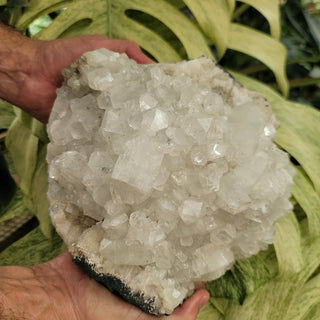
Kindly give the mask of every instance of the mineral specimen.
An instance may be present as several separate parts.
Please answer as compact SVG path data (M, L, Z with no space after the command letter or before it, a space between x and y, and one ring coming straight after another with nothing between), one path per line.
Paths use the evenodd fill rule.
M210 59L203 57L191 61L168 64L139 65L125 55L101 49L84 55L64 71L65 83L59 91L48 125L48 131L51 142L48 146L50 212L53 222L72 253L75 261L88 270L92 276L126 299L151 314L169 314L187 297L192 293L197 283L218 278L233 265L235 259L248 257L266 248L273 240L275 222L292 208L289 200L293 174L287 155L273 144L276 124L269 105L263 97L242 87Z

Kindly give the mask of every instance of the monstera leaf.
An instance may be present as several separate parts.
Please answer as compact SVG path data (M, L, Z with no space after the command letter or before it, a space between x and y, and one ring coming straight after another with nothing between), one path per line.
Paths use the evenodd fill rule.
M251 28L232 23L232 18L235 1L217 0L190 0L180 1L177 9L177 2L162 0L155 1L139 0L80 0L66 1L52 0L46 1L32 0L22 16L16 21L16 27L23 31L36 19L44 15L59 9L64 9L48 28L46 28L36 35L36 38L47 40L63 37L94 33L103 34L113 38L121 38L133 40L160 62L176 61L186 57L190 59L203 55L213 57L207 44L215 44L220 59L228 48L248 54L263 62L273 71L283 93L287 94L288 86L284 70L286 53L283 46L279 41L280 31L279 9L277 0L242 1L254 7L264 16L270 25L271 35L262 34ZM159 25L165 27L167 31L174 34L187 56L182 55L172 47L172 43L168 42L159 31ZM187 17L179 9L184 2L192 12L191 17ZM134 20L130 14L133 11L145 14L136 15ZM152 24L146 24L147 17L153 20Z

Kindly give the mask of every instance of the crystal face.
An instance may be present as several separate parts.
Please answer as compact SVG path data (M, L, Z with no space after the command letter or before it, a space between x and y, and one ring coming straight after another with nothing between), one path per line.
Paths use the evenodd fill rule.
M170 314L194 289L198 282L216 279L232 266L235 259L248 257L266 248L273 241L274 225L278 218L292 209L289 200L294 171L289 164L288 156L273 144L276 124L269 105L259 94L251 92L242 87L210 59L204 58L172 64L139 65L125 55L101 49L85 54L75 63L64 71L65 83L60 89L48 124L49 139L47 159L49 166L49 188L48 195L52 220L72 253L84 255L102 273L115 274L135 292L142 291L144 295L153 298L158 314Z

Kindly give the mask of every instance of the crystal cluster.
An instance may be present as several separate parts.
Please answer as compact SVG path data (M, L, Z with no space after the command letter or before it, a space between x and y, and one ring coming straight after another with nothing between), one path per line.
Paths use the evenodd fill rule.
M125 55L102 49L83 55L77 62L64 71L65 83L59 91L49 122L48 131L51 142L48 146L49 180L49 197L53 222L71 250L85 255L100 273L114 273L135 292L142 290L145 297L152 297L157 314L168 314L192 292L197 282L219 278L239 258L248 257L267 247L273 240L275 221L291 209L289 200L293 174L287 154L277 148L272 141L275 135L275 122L269 105L259 94L251 92L242 87L211 60L204 57L195 60L173 64L139 65Z

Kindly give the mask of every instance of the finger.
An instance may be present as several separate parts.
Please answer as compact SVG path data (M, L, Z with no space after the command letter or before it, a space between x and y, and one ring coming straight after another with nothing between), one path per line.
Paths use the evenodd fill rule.
M136 61L137 63L142 64L148 64L155 63L155 62L144 54L137 43L133 41L129 40L109 40L109 43L112 43L112 46L108 49L121 53L125 53L129 56L128 57Z
M150 64L155 63L155 62L144 54L140 48L135 42L129 41L125 41L125 45L127 46L125 51L129 58L134 59L137 63L142 64Z
M130 40L118 39L110 39L104 36L98 35L94 35L90 36L81 36L81 40L86 41L87 51L95 50L96 49L103 48L120 53L126 53L129 57L135 61L140 64L145 64L156 63L152 59L148 58L142 51L139 46L136 42Z
M205 283L206 282L201 282L196 285L196 289L199 289L204 287Z
M168 319L173 320L195 320L198 313L201 307L207 302L209 298L209 294L206 290L202 289L198 289L191 297L184 302L181 306L176 309Z

